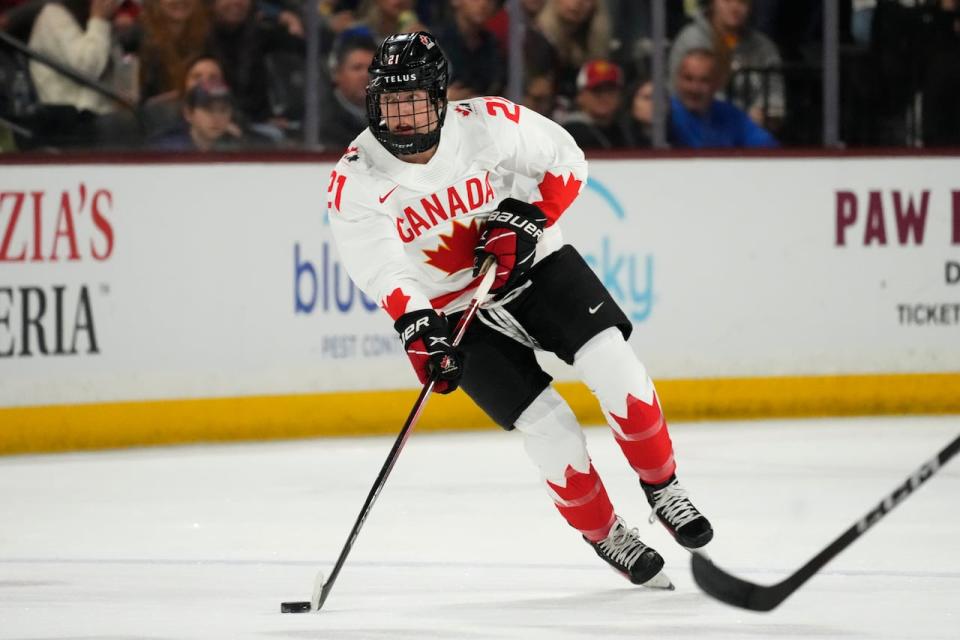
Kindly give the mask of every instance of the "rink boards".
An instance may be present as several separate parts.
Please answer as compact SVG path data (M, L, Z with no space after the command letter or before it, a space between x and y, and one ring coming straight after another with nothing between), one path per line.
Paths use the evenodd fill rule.
M0 189L0 451L50 450L183 441L396 432L414 398L416 383L386 315L352 285L341 266L325 219L327 199L337 197L330 161L197 164L104 162L99 164L2 166ZM565 239L580 250L634 322L633 346L657 383L668 418L960 412L960 184L956 157L842 158L760 158L592 160L590 181L561 222ZM475 428L491 425L462 395L432 399L419 428ZM583 420L603 421L589 394L555 358L543 361Z

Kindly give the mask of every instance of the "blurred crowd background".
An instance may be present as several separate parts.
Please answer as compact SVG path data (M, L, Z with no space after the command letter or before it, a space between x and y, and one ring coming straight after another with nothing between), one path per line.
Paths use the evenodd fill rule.
M438 37L451 63L450 100L501 94L561 123L585 149L625 149L664 146L663 136L653 136L654 114L661 114L667 145L675 148L814 147L824 144L824 73L836 73L835 144L850 147L960 147L960 0L383 0L0 0L0 149L7 151L91 149L244 150L307 148L339 152L366 126L365 91L367 70L378 42L393 32L428 30ZM837 35L831 41L835 55L825 56L825 14Z

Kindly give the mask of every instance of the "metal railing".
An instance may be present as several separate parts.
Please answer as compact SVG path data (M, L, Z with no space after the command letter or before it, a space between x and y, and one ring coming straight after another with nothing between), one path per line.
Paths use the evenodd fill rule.
M132 114L139 130L143 131L143 124L137 104L96 79L75 70L55 59L30 47L26 43L0 30L0 48L12 51L26 59L45 65L61 75L110 99ZM37 115L42 114L45 108L41 103L34 102L28 106L28 113L18 113L0 114L0 121L20 137L31 141L42 140L33 121ZM23 64L20 70L24 75L28 73L27 65ZM62 104L57 107L63 109Z

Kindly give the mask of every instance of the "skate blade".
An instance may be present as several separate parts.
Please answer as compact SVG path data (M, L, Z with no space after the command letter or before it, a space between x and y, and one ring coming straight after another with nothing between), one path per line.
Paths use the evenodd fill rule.
M665 573L661 571L650 579L642 584L643 587L654 589L667 590L675 590L675 587L669 577Z

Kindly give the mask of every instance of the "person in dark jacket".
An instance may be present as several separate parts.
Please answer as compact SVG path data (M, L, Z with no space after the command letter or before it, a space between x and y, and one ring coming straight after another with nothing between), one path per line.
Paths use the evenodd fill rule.
M231 93L226 85L215 82L202 82L187 91L184 99L183 116L188 125L186 128L178 128L156 139L150 146L155 149L169 151L213 151L236 150L242 146L241 139L232 133L232 122L233 110Z
M233 97L228 86L218 79L201 80L188 90L183 99L183 126L176 127L151 140L149 147L165 151L234 151L268 145L270 140L252 131L243 131L234 121Z
M579 109L565 116L561 123L582 149L606 149L625 148L634 146L632 134L621 112L624 89L624 80L623 73L619 66L607 60L592 60L584 64L581 68L576 81L578 91L576 99Z
M367 126L366 95L366 86L368 82L368 68L372 62L377 45L371 36L361 33L340 37L330 55L330 64L331 84L323 96L320 108L320 125L319 138L322 145L331 151L342 151Z
M221 62L227 81L236 98L236 105L245 120L251 123L264 123L272 118L268 89L268 74L265 57L275 51L300 51L303 46L302 40L291 35L287 28L281 25L258 19L251 0L212 0L213 26L207 49Z
M449 62L451 75L447 98L452 101L479 96L500 95L505 83L505 63L494 34L486 28L485 23L496 12L497 6L494 0L451 0L450 5L453 12L451 21L436 30L435 35Z

